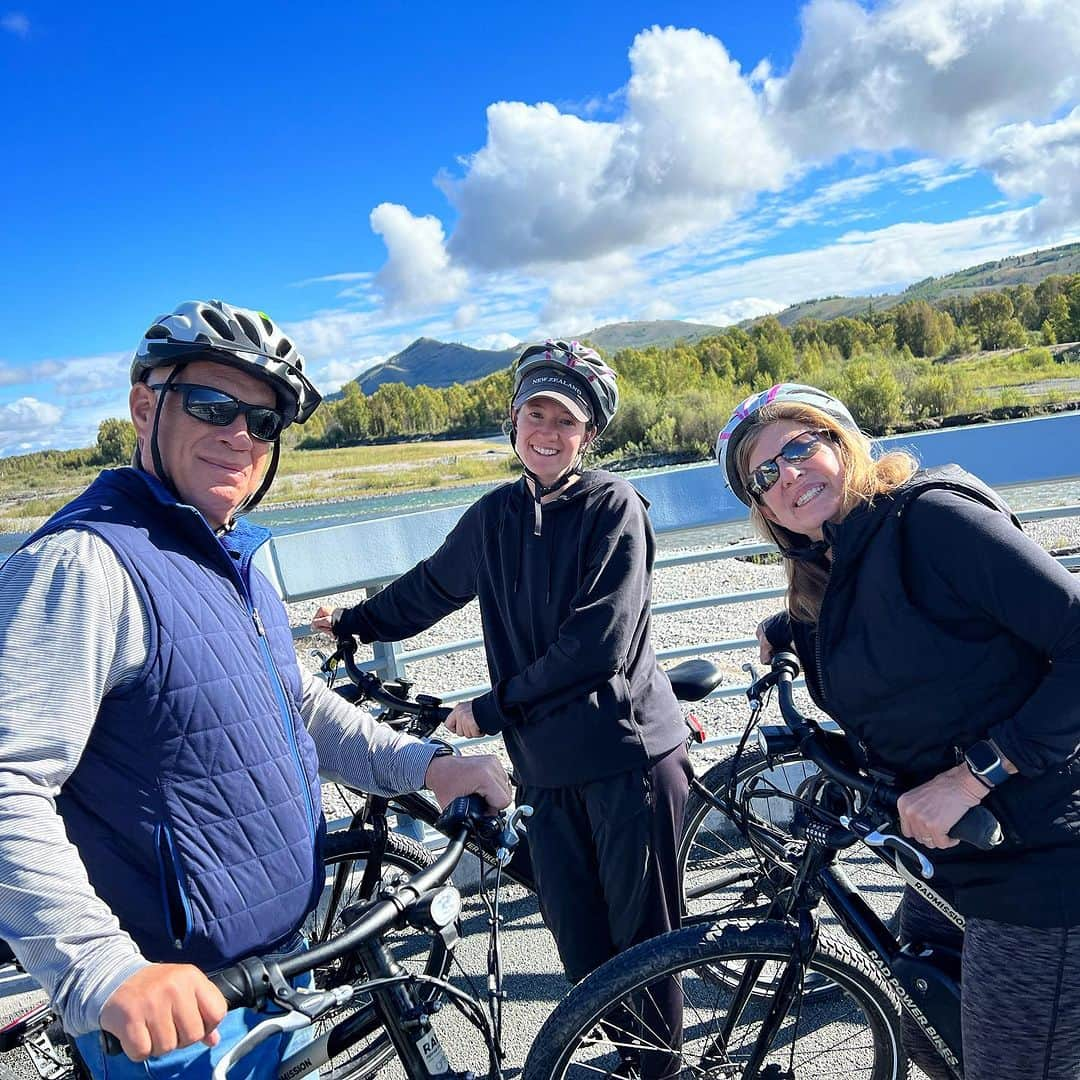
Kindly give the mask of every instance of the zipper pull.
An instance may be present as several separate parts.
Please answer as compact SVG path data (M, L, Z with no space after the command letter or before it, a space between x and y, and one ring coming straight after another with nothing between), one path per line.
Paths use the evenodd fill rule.
M255 607L252 610L252 619L259 636L265 638L266 634L265 629L258 611Z

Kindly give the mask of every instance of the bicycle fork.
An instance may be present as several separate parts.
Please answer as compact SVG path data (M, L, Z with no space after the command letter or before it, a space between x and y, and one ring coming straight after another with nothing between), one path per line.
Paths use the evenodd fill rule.
M431 1023L432 1008L418 1000L405 985L399 983L371 989L373 1004L387 1034L395 1046L407 1076L414 1080L430 1078L458 1078L460 1074L451 1072L449 1062L438 1036ZM379 940L364 945L356 951L363 967L373 979L393 979L404 972L390 950Z

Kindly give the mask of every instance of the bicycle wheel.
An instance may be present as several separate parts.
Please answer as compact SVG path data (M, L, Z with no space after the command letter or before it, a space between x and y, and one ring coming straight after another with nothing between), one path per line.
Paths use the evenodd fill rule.
M305 929L314 943L343 931L349 908L370 898L363 895L361 887L371 853L372 833L364 830L345 830L327 835L323 858L327 868L327 884L317 909L309 917ZM331 1060L319 1069L320 1080L361 1080L374 1075L396 1052L385 1032L380 1028ZM379 879L384 886L406 879L433 863L436 859L424 846L411 839L395 833L389 833ZM432 937L417 931L401 931L391 939L396 957L404 967L424 968L432 954ZM314 975L316 987L335 986L362 975L353 960L345 958L328 967L316 969ZM336 1024L370 1004L370 998L360 997L316 1021L312 1033L318 1037ZM436 955L440 976L445 974L450 961L441 953Z
M729 921L691 926L652 939L618 955L576 986L554 1011L540 1031L526 1061L522 1080L558 1080L610 1076L642 1078L708 1076L732 1080L745 1076L747 1060L773 998L771 992L795 951L795 934L782 923L743 924ZM847 946L823 937L807 968L840 988L842 994L822 998L796 994L760 1067L752 1076L820 1080L857 1076L875 1080L903 1080L909 1067L900 1036L900 1007L866 957ZM731 1013L734 987L710 974L714 964L730 970L762 965L757 980L762 992L752 994L739 1015ZM682 1026L681 1038L669 1034Z
M684 915L690 918L748 910L763 918L767 902L792 878L782 864L785 845L790 843L794 803L783 795L799 796L819 773L813 764L795 755L770 763L757 747L715 764L699 780L713 796L715 803L692 789L678 855ZM904 887L898 875L863 844L857 844L839 853L838 865L880 917L894 928ZM826 928L840 932L838 925L827 912L822 921ZM731 790L735 790L736 810L726 809Z

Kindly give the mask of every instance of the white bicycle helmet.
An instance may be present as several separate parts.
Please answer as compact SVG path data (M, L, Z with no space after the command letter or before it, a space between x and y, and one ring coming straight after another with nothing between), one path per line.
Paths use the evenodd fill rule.
M203 358L231 365L269 384L275 390L285 417L285 424L306 422L321 401L321 395L303 372L304 359L294 344L264 313L236 307L219 300L183 302L170 314L160 316L146 332L135 351L131 371L131 385L144 380L153 368L182 364Z
M726 484L736 497L747 506L753 506L752 498L746 490L737 468L737 447L759 422L757 415L763 407L774 404L791 403L811 406L831 417L843 426L858 434L859 428L847 407L838 399L818 388L796 383L781 383L765 391L750 395L734 410L728 422L718 435L715 451L717 461L724 473Z

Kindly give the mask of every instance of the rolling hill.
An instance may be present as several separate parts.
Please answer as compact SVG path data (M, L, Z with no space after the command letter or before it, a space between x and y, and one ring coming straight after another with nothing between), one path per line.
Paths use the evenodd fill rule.
M964 295L983 290L1016 286L1025 282L1033 286L1050 274L1070 274L1080 272L1080 242L985 263L936 278L928 278L911 285L901 293L851 297L838 296L809 300L794 304L775 315L786 328L805 318L825 320L842 316L862 317L909 300L939 301L951 295ZM509 365L520 352L521 344L505 350L485 350L421 337L388 360L370 369L355 380L365 394L370 394L382 384L390 382L441 387L473 381ZM589 342L609 356L626 347L643 348L651 345L668 346L680 340L695 341L721 331L721 327L673 320L610 323L573 336ZM752 325L757 319L739 325Z

